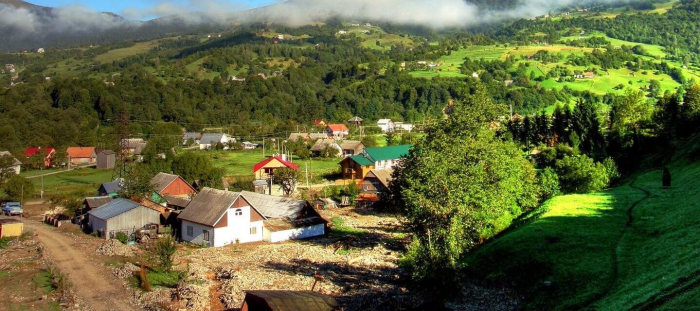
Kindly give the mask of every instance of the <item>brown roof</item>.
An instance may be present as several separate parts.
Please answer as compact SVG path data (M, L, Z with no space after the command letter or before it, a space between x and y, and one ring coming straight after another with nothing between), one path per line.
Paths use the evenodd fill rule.
M354 150L358 148L362 143L361 141L345 140L340 144L340 145L343 150Z
M0 219L0 225L3 224L17 224L22 222L16 219Z
M311 151L319 152L324 150L327 146L331 146L336 143L334 139L327 138L325 139L321 139L315 142L316 143L312 146Z
M393 169L388 169L384 170L371 170L365 178L373 176L377 178L385 187L389 187L389 183L393 180L392 173L393 173Z
M309 137L309 134L307 133L291 133L288 138L288 140L292 141L296 141L300 139L305 140Z
M327 223L323 218L316 216L312 217L294 220L282 219L272 219L264 221L263 225L267 229L272 232L276 232L298 228L302 228Z
M109 196L103 196L99 197L88 197L84 200L88 208L92 209L97 208L110 202L114 199L113 198Z
M191 201L191 199L190 198L175 196L168 195L164 195L164 198L167 202L167 204L176 207L180 209L183 209L187 207Z
M151 179L150 183L154 188L154 189L157 193L161 193L166 188L173 182L181 176L170 174L160 172L155 176Z
M96 155L95 151L95 147L68 147L67 149L67 153L69 157L74 158L90 158Z
M242 191L241 194L254 208L267 218L291 218L289 219L298 218L304 208L308 203L306 201L283 197L274 196L246 191Z
M248 306L248 310L283 311L294 311L298 310L313 311L333 311L342 310L342 307L335 298L315 292L307 291L294 291L272 290L264 291L246 291L244 304Z
M217 222L233 204L239 196L239 193L231 192L209 188L203 188L201 192L190 202L186 209L182 211L178 217L178 219L213 227Z

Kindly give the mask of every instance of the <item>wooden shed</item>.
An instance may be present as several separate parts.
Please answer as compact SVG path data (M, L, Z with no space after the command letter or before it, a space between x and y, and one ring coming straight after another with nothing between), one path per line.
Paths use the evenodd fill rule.
M97 161L96 168L99 169L110 169L114 168L116 161L116 154L114 151L108 150L103 150L97 153Z
M12 237L16 237L20 236L23 232L23 223L18 220L14 219L0 219L0 238Z

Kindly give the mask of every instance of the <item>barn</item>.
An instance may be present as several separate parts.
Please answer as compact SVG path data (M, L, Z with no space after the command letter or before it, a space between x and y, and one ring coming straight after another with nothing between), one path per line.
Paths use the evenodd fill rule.
M119 231L129 235L149 223L160 223L161 214L157 211L143 206L138 203L122 198L118 198L98 208L88 212L88 222L93 232L100 232L101 236L107 239L114 238Z

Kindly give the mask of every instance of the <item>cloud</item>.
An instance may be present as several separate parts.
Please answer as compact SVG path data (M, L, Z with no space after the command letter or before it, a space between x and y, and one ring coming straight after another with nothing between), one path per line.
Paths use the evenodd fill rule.
M8 5L0 4L0 27L18 30L22 32L35 32L36 19L34 14L27 9L21 8L22 9L17 9Z

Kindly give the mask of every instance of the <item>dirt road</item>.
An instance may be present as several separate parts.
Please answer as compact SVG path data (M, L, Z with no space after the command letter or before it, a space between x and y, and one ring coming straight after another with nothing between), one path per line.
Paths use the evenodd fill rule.
M44 248L50 260L60 271L66 275L76 294L83 304L87 304L84 309L99 311L120 311L139 310L139 307L131 304L130 290L126 289L99 260L94 259L95 254L93 249L89 249L74 238L40 222L33 220L25 220L26 228L38 234L37 238Z

